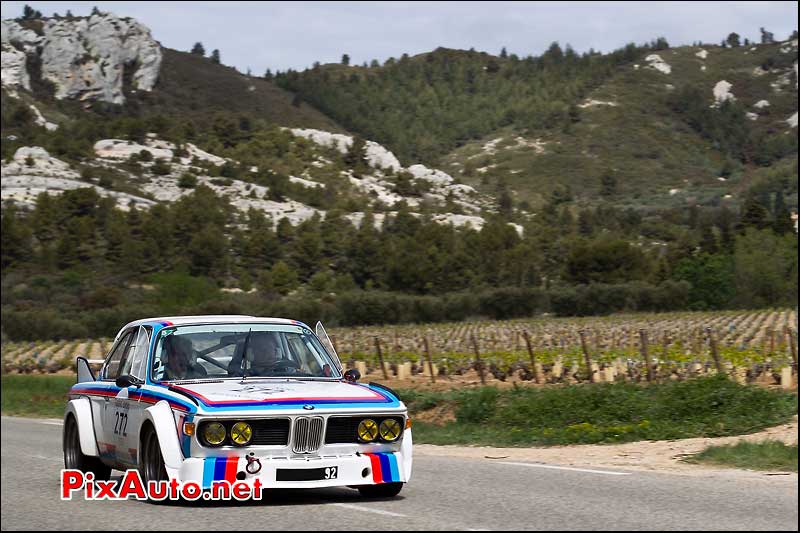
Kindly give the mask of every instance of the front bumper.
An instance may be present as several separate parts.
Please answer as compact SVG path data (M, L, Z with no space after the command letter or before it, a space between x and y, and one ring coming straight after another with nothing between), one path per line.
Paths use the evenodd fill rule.
M182 482L192 481L201 485L203 489L212 489L214 482L225 481L232 483L242 482L252 487L257 478L262 488L277 489L315 488L374 484L396 482L406 482L410 480L412 467L411 435L408 429L400 450L386 453L357 453L333 456L295 457L275 457L252 455L249 462L247 452L220 457L191 457L184 460L179 469L168 469L168 476ZM314 477L313 473L321 473L318 477L330 475L332 466L337 471L334 479L315 479L307 481L287 480L293 478ZM248 463L257 460L261 469L252 474L257 465L252 463L248 472ZM301 470L312 470L316 472L296 472ZM279 480L279 469L283 479Z

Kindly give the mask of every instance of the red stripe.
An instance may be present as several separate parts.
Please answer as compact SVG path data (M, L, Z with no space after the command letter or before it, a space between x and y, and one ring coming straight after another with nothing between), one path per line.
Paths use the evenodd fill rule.
M383 479L382 470L379 458L374 454L366 454L369 458L371 462L373 477L373 481L376 483L383 483Z
M107 397L117 397L118 392L94 390L95 389L79 389L70 391L70 395L81 395ZM157 400L141 397L143 396L139 393L138 397L135 393L127 398L130 400L140 401L149 404L155 404L162 399ZM169 400L166 400L172 408L185 412L190 411L185 407Z
M294 401L299 403L302 402L312 403L316 400L334 400L344 402L352 401L355 402L363 401L370 398L356 397L310 397L288 398L265 398L261 400L249 400L245 399L212 401L195 391L182 387L176 385L172 385L172 389L182 390L198 398L208 405L221 405L235 403L261 403L284 402L289 402ZM384 396L374 391L369 390L373 398L377 399L386 400Z
M238 468L239 457L228 457L227 459L225 471L225 480L232 484L236 482L236 476Z

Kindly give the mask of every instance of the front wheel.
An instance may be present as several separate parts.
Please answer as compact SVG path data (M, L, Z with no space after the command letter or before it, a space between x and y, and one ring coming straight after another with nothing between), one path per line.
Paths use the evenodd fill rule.
M389 498L397 496L405 484L401 482L393 482L391 483L387 483L372 485L366 485L357 487L361 495L362 496L368 498Z
M141 449L141 464L140 469L145 485L150 481L164 481L168 480L163 458L158 439L155 430L149 429L145 434L142 440Z
M66 469L79 470L85 474L91 472L94 476L95 480L101 480L106 481L110 479L111 467L107 466L97 457L87 456L81 451L79 431L77 422L73 416L69 416L64 426L63 439L63 445L64 463Z

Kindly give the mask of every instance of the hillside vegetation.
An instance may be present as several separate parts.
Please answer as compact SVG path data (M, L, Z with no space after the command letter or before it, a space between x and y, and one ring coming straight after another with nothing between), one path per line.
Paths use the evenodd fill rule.
M797 299L797 239L790 212L797 204L797 136L787 119L796 109L796 41L730 48L699 46L673 49L661 38L644 46L631 45L610 54L578 53L555 44L539 58L443 49L363 67L328 65L261 78L244 75L204 55L157 48L164 59L152 91L134 90L126 74L123 104L54 97L55 87L41 77L40 51L3 43L5 52L26 59L31 88L4 85L2 103L2 339L78 338L109 333L128 319L170 313L264 312L312 320L320 315L337 324L388 323L519 317L544 312L571 315L653 310L795 307ZM30 28L43 25L39 19L23 21Z
M507 189L522 207L541 207L553 191L565 189L583 200L593 202L600 196L619 205L641 207L737 202L760 169L797 154L797 135L788 121L796 110L797 40L791 41L724 48L717 45L687 46L672 49L662 38L644 46L631 45L610 54L577 54L554 43L542 56L525 58L445 49L365 67L324 64L303 72L279 73L278 84L298 93L352 131L380 141L403 158L415 158L437 165L483 191L498 195ZM714 88L722 81L730 85L730 97ZM796 206L796 184L789 191Z

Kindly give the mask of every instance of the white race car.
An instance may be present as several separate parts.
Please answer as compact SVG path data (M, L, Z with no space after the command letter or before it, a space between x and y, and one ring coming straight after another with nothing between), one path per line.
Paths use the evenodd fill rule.
M406 407L392 390L378 384L358 384L358 370L345 372L322 325L317 323L316 334L305 324L293 320L239 316L188 316L144 319L130 323L120 330L96 378L85 358L78 358L78 383L70 389L64 420L63 444L65 468L94 473L95 480L109 479L111 469L138 469L144 481L192 481L209 490L218 481L254 483L257 478L263 488L311 488L345 486L356 488L366 497L391 497L397 495L412 475L412 435Z

